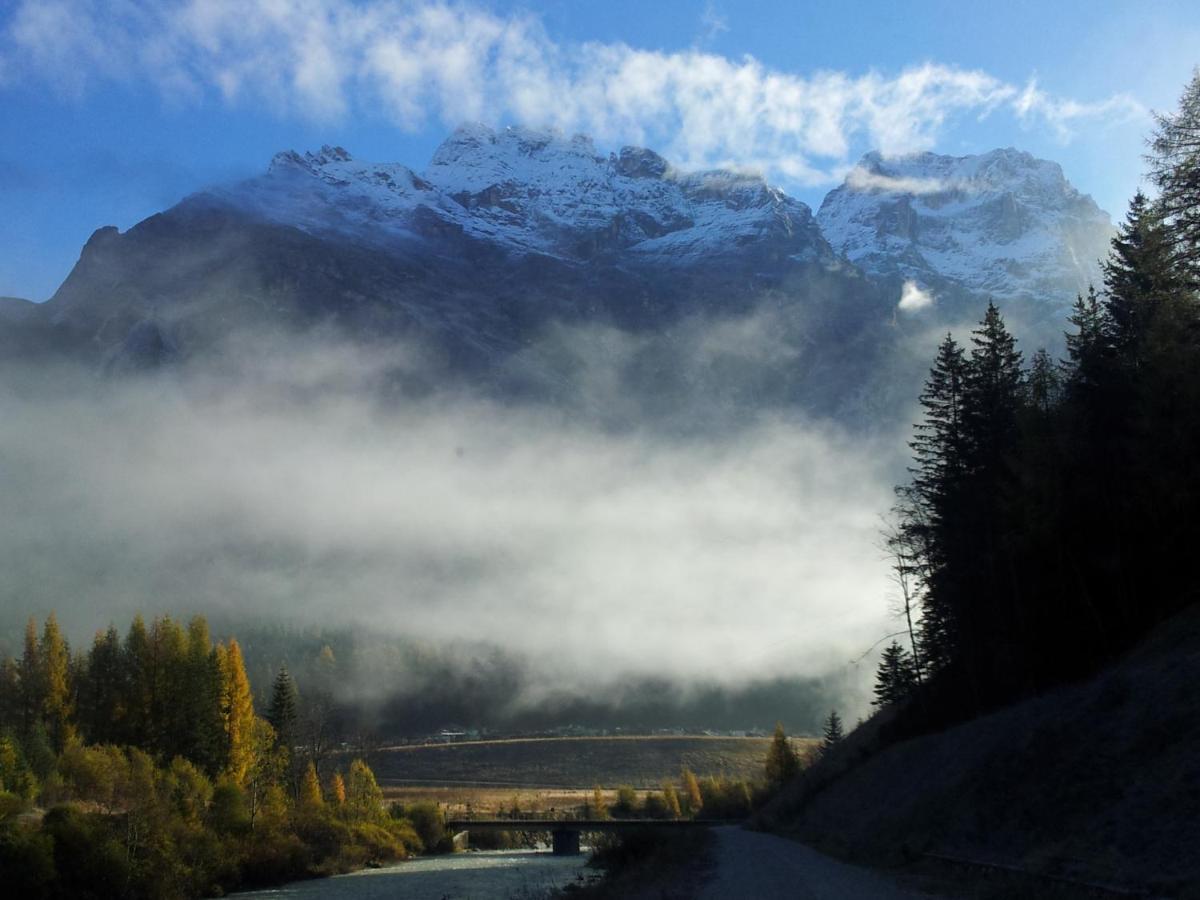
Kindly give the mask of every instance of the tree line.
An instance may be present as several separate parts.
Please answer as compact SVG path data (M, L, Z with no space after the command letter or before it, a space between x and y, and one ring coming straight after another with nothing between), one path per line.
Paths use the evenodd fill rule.
M1157 199L1136 193L1103 264L1103 285L1078 298L1067 323L1065 359L1055 360L1039 349L1026 361L995 304L990 306L965 347L949 333L939 346L920 400L923 416L915 427L910 481L897 490L896 525L889 536L910 639L886 649L877 677L876 702L883 706L916 692L943 713L968 714L1092 671L1126 649L1150 628L1198 599L1190 562L1200 534L1200 295L1200 71L1185 90L1178 113L1158 115L1148 159Z

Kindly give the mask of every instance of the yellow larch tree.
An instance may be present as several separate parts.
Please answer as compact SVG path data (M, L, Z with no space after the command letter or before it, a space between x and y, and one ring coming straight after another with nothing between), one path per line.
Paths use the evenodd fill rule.
M226 772L237 785L244 785L255 760L255 717L251 690L238 640L231 638L227 646L218 644L218 659L221 671L221 705L227 752Z

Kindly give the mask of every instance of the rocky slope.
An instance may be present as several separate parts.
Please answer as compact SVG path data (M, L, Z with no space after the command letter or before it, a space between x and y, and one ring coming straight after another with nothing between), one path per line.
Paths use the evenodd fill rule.
M573 263L621 253L624 262L683 268L705 264L740 253L786 255L832 263L835 257L820 235L809 209L756 177L722 171L679 173L651 149L624 147L618 154L600 155L588 137L520 129L497 131L477 125L460 127L438 148L428 168L421 175L402 165L359 162L342 148L325 147L318 153L279 153L265 176L212 192L215 198L276 223L291 225L313 234L338 235L385 246L417 237L443 239L456 234L498 248L512 255L542 255Z
M1099 282L1098 261L1106 255L1113 228L1107 214L1069 183L1058 165L1009 148L976 156L954 157L925 153L893 158L868 153L841 186L826 196L816 219L832 246L872 276L895 280L912 280L927 288L1011 301L1033 301L1059 314L1078 293Z
M887 736L899 711L887 708L847 736L843 744L793 785L763 814L762 823L848 858L879 863L929 865L931 854L1032 873L986 896L1101 896L1105 890L1056 893L1046 876L1126 888L1130 896L1196 897L1200 878L1200 857L1193 852L1200 838L1200 701L1193 687L1200 674L1200 607L1193 607L1161 625L1124 659L1100 674L939 732L896 742Z

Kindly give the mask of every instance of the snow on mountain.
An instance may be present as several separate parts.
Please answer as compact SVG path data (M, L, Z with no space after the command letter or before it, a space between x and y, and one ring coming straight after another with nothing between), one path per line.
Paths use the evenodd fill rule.
M633 258L660 265L691 264L752 244L771 245L775 256L793 254L799 259L833 259L807 206L768 186L760 177L723 171L679 173L653 151L628 146L616 154L601 155L587 136L566 137L557 132L510 128L498 132L478 124L458 128L438 149L423 175L399 164L375 164L356 160L343 149L325 146L319 153L279 153L264 176L208 192L212 196L269 220L321 235L338 234L375 243L458 233L518 254L539 254L576 262L610 251L633 254Z
M886 158L875 152L867 154L842 185L826 196L816 219L829 243L870 275L897 277L935 288L951 283L976 294L1002 298L1037 300L1058 308L1099 279L1098 263L1107 253L1112 226L1108 215L1067 181L1059 165L1013 149L998 149L982 155L955 157L926 153Z

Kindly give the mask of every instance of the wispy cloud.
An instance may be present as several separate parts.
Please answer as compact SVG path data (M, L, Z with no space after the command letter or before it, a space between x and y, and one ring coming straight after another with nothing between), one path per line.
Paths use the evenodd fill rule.
M231 104L263 104L276 114L331 122L351 114L383 115L403 129L418 130L436 120L449 126L466 119L546 125L588 132L602 141L652 143L686 166L737 163L798 184L827 183L844 167L853 142L862 141L890 154L930 148L951 119L966 115L982 117L1003 109L1031 128L1043 124L1064 140L1083 122L1142 115L1142 107L1126 95L1087 103L1048 94L1031 82L1022 88L982 71L924 62L895 74L820 71L804 75L771 68L751 57L733 59L696 48L674 52L645 50L618 43L561 43L550 36L532 14L504 16L469 5L391 0L300 0L287 4L269 0L18 0L3 26L0 51L11 77L45 80L76 96L105 83L149 83L172 101L195 102L214 95ZM713 7L701 18L710 35L725 25Z
M864 192L876 191L905 193L917 195L924 195L942 192L953 188L956 184L942 179L907 176L894 176L872 171L862 166L856 166L847 174L846 181L847 185L854 190Z
M1024 123L1036 123L1043 122L1049 125L1060 140L1067 141L1074 135L1073 126L1078 122L1088 120L1110 120L1125 121L1145 116L1147 112L1144 106L1127 94L1118 94L1100 101L1085 103L1068 98L1056 97L1038 89L1036 79L1031 79L1026 86L1012 101L1013 110Z
M710 42L714 40L721 34L729 31L728 18L719 11L711 0L705 4L700 17L700 42Z

